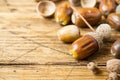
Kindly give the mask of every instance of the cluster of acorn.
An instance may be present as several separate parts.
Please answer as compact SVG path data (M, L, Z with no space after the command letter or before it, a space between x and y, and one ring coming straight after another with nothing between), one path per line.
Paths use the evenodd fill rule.
M111 38L111 27L112 27L116 30L120 31L120 0L69 0L61 3L56 7L56 5L51 1L40 1L37 6L37 12L41 15L45 17L49 17L53 15L54 14L56 22L64 26L64 27L61 28L57 33L59 40L60 40L67 43L69 42L73 42L71 46L70 47L70 53L76 60L84 59L92 54L98 52L101 47L103 43L104 40L107 40ZM107 68L110 73L110 78L112 78L112 80L119 80L118 77L119 72L120 74L120 68L119 70L120 64L120 60L118 59L112 59L114 60L109 60L107 63ZM116 58L120 58L120 40L118 40L112 45L111 50L112 55L116 57ZM93 32L86 33L85 35L81 37L79 28L84 28L88 26ZM90 63L89 65L88 63L88 68L92 69L94 71L96 68L94 63ZM96 30L93 30L95 29L91 26L98 26ZM75 25L68 25L72 22ZM99 8L98 6L99 3ZM104 18L104 23L103 21ZM56 1L58 0L54 0ZM92 68L91 66L92 64ZM116 78L113 78L114 77Z

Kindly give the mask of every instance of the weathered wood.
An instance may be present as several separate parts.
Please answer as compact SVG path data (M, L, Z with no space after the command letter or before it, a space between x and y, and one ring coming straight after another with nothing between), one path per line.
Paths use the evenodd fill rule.
M52 80L89 80L104 80L106 79L108 74L105 67L106 63L107 60L113 58L111 54L110 53L110 48L112 44L115 40L120 38L120 32L116 31L112 28L112 39L106 42L105 43L103 47L99 52L92 55L86 59L81 61L77 61L73 59L73 57L69 55L69 46L72 44L67 44L62 42L58 40L56 33L62 26L55 22L56 21L52 18L43 18L42 16L38 15L35 9L37 3L34 2L34 0L0 0L0 63L1 67L0 72L0 80ZM87 71L86 65L89 61L93 61L99 64L99 68L104 72L96 76L92 74L88 69ZM86 28L84 29L80 29L81 33L82 36L86 33L91 31L90 29Z
M86 67L76 66L68 66L52 65L34 65L36 66L32 65L33 66L29 65L21 65L13 66L15 65L11 66L13 65L9 66L9 65L7 66L2 66L2 68L0 70L0 80L14 80L12 79L17 80L105 80L107 77L108 73L105 68L106 67L100 67L100 68L103 73L100 74L95 76L95 75L90 72Z

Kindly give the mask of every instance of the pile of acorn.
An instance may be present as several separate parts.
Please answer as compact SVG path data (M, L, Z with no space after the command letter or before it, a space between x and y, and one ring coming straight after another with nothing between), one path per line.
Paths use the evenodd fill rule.
M41 15L45 17L50 17L54 15L55 21L64 27L61 28L57 33L58 39L66 43L72 43L69 50L70 54L76 59L79 60L84 59L91 55L92 54L97 52L102 46L103 42L108 40L111 39L111 27L118 31L120 31L120 0L72 0L64 1L57 6L57 8L54 2L55 1L60 1L58 0L54 0L50 1L40 1L37 6L37 12ZM120 74L120 60L118 59L112 59L114 60L109 60L107 63L107 68L110 73L110 78L111 76L112 80L119 80L118 77L119 72ZM111 54L117 58L120 58L120 40L118 40L112 45L111 50ZM88 27L93 31L85 34L86 35L81 36L80 33L80 29L78 28L84 28ZM89 68L94 70L95 64L91 63L88 66ZM98 26L95 31L95 29L91 26ZM115 78L116 79L113 79L113 74ZM114 62L114 64L111 63ZM92 69L91 67L92 64ZM116 66L118 67L113 67ZM72 26L71 24L72 22ZM116 78L117 76L117 79Z

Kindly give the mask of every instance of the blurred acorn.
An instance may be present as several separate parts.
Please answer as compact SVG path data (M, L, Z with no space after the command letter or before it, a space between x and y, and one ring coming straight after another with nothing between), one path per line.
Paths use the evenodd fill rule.
M57 35L59 39L60 40L67 43L69 42L73 42L74 41L80 37L80 31L78 27L74 25L68 25L66 26L65 26L58 31L57 34Z
M96 0L80 0L81 4L82 7L85 8L91 8L95 7L95 6L97 2Z
M74 42L72 44L70 47L69 52L70 50L70 55L71 53L73 57L77 60L85 59L86 58L92 54L97 52L101 47L103 42L102 43L102 38L101 37L98 33L94 32L89 32L91 33L88 33L84 36L78 39Z
M115 11L116 5L115 0L101 0L99 7L99 9L103 16L104 15L105 17L109 16L107 15Z
M112 14L109 14L107 18L107 22L115 29L119 31L120 31L120 14L114 13L110 13Z
M68 25L66 24L70 23L71 19L71 16L73 12L72 8L70 7L70 3L68 2L64 2L59 5L58 6L55 12L55 18L56 22L57 22L62 25Z
M80 0L67 0L69 1L71 5L76 6L80 6Z
M74 11L73 15L72 13L72 23L79 27L87 27L87 26L80 16L81 14L86 20L86 22L87 20L90 25L96 25L101 19L101 15L100 11L96 8L77 8L77 11Z
M119 58L120 58L120 40L118 40L114 42L111 48L111 53L114 57Z

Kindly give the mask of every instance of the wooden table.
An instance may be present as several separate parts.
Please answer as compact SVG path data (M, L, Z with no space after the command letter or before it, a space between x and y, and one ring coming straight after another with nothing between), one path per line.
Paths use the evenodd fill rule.
M0 0L0 80L104 80L108 77L108 73L106 70L106 61L113 58L111 54L110 53L110 48L113 42L120 37L119 32L112 30L112 40L105 42L104 46L103 47L99 52L92 55L88 58L84 60L80 61L78 61L74 60L72 56L70 56L68 52L70 44L65 44L58 40L56 33L61 27L60 25L56 23L54 19L46 19L38 15L35 9L37 3L34 2L34 0ZM97 75L93 75L86 67L86 64L91 61L93 61L97 63L101 73ZM88 29L80 29L81 31L81 35L83 35L87 32L91 31L91 30L87 28Z

